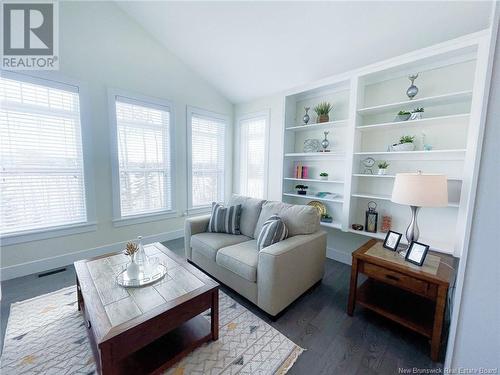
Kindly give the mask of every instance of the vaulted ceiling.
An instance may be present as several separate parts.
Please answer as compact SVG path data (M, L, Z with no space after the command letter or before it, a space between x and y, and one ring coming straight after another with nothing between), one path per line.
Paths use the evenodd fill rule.
M423 2L404 1L396 2L216 2L156 2L132 1L117 4L155 38L208 81L230 100L237 103L272 94L295 86L450 39L489 27L490 2L445 2L441 1Z

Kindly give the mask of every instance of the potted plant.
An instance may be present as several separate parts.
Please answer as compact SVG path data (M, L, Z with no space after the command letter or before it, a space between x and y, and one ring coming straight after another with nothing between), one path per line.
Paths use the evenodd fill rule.
M422 107L418 108L416 108L412 111L410 119L413 120L417 120L422 119L424 111L424 108Z
M321 222L330 223L334 222L333 221L333 216L332 218L329 214L325 213L326 214L321 215Z
M319 175L321 180L328 180L328 173L324 172L321 172Z
M379 161L378 164L378 169L379 167L378 174L381 175L386 175L387 169L389 165L390 164L386 162L388 161Z
M317 123L329 122L329 114L330 112L333 108L331 104L327 102L322 102L315 106L314 109L318 117L317 118Z
M399 111L394 121L406 121L410 118L411 114L410 112L401 110L402 111Z
M302 195L306 195L307 193L308 186L300 184L299 184L294 187L297 189L297 194Z
M414 143L414 136L410 136L406 135L408 136L402 136L397 144L393 144L391 147L392 151L414 151L415 147Z

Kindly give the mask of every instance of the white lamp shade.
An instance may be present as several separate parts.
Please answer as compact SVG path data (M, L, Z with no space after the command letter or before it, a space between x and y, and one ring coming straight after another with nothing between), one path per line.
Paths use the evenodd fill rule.
M448 199L447 178L445 175L433 174L411 173L396 173L391 202L412 206L423 207L444 207L448 205Z

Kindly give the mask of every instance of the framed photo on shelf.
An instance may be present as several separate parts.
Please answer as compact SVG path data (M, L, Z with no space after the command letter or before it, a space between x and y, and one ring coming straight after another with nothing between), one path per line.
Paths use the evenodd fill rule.
M402 234L397 232L391 231L390 230L387 234L383 244L383 247L392 251L396 251L400 242L402 235Z
M417 265L421 267L425 260L425 258L429 249L429 245L424 244L414 241L412 241L406 253L405 260L409 262Z

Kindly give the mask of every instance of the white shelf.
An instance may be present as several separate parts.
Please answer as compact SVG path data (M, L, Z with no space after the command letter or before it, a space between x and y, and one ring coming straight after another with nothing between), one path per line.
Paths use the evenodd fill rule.
M320 222L320 225L324 227L330 228L341 229L341 223L333 221L332 223Z
M371 131L376 130L381 128L384 129L397 128L408 127L433 124L431 123L442 121L456 119L461 119L468 118L470 114L466 113L464 114L460 114L444 116L433 117L429 118L425 118L417 120L397 121L382 123L373 124L369 125L357 126L356 129L360 131Z
M415 157L418 160L422 159L435 160L463 160L465 156L466 149L448 149L446 150L416 151L383 151L361 152L355 152L354 155L361 156L384 156L385 159L395 159L410 160Z
M296 157L295 158L299 157L301 158L305 157L314 158L322 158L326 159L331 158L335 158L344 157L346 153L342 152L310 152L308 153L287 153L286 152L285 157L292 158Z
M391 201L391 196L387 195L370 194L360 193L354 193L350 195L353 197L369 199ZM453 202L448 203L448 207L454 208L458 208L459 207L459 203Z
M345 120L340 120L327 122L323 123L305 124L297 126L290 127L286 127L285 130L290 131L300 131L317 130L332 127L340 127L345 126L349 123L347 119Z
M416 106L428 106L446 104L450 104L470 100L472 96L472 91L468 90L434 96L415 99L369 107L362 108L357 111L360 115L388 112L395 109L399 110L418 107Z
M379 178L388 178L392 179L395 178L395 175L387 175L369 174L353 174L354 177L360 177ZM450 181L462 181L462 178L460 177L449 177L448 175L447 179ZM403 173L405 172L400 172Z
M390 201L391 200L391 196L378 195L374 194L368 194L360 193L362 194L354 193L350 195L353 197L363 198L381 200L386 200Z
M306 199L315 200L327 202L339 203L343 203L343 199L341 198L335 198L331 199L318 197L309 195L301 195L293 193L283 193L284 196L288 196L301 198Z
M329 180L311 179L307 179L293 178L285 177L284 180L295 181L299 181L319 183L330 183L341 184L345 183L343 181L333 180Z

